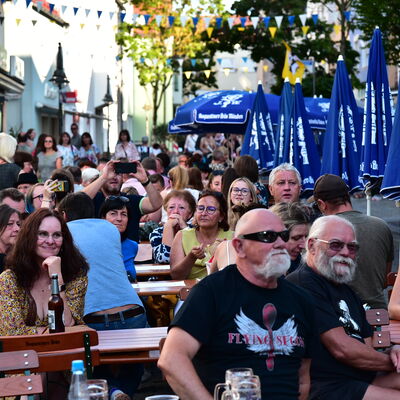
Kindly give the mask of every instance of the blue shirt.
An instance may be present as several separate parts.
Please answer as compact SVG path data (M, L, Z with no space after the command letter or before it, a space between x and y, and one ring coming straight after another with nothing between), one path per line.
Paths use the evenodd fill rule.
M134 259L137 254L138 250L138 243L134 241L127 238L121 243L123 259L126 271L135 281L136 277L136 272L134 264Z
M86 259L89 265L88 280L88 286L85 298L84 315L111 308L132 304L143 305L138 295L129 282L122 257L120 234L116 227L108 221L99 219L81 219L72 221L67 224L76 245Z

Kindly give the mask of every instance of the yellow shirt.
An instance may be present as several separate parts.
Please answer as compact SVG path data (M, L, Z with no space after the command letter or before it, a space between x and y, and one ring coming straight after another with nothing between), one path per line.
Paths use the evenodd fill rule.
M233 235L233 231L224 231L220 229L217 236L217 241L210 245L206 247L205 251L206 255L203 259L197 259L189 274L188 279L192 279L201 278L207 276L206 262L208 262L213 255L217 246L221 241L226 239L228 240L232 239ZM182 229L182 244L185 255L189 254L193 247L200 246L200 242L197 240L195 228Z

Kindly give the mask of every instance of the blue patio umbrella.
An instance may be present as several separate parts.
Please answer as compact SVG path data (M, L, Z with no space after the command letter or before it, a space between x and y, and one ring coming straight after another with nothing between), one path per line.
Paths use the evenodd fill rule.
M374 31L370 49L364 108L363 131L362 138L361 157L360 174L366 183L373 178L383 177L387 158L392 128L393 117L394 115L393 103L390 91L381 32L378 27Z
M285 78L285 80L280 98L279 111L277 123L277 129L275 139L275 146L274 167L275 167L282 163L289 161L289 152L290 146L285 146L285 143L290 143L291 127L291 120L293 105L293 100L292 87L289 81L289 78Z
M260 84L259 82L252 111L250 116L241 151L241 155L250 155L256 160L260 169L272 170L273 166L274 150L275 150L274 135L271 120L261 82Z
M188 129L197 133L202 132L213 132L234 133L245 134L256 94L250 92L235 90L218 90L204 93L184 104L177 109L173 124L176 125L176 129ZM311 127L317 129L325 129L329 105L329 99L322 99L306 98L305 101L307 114ZM266 101L270 113L272 124L277 125L280 96L269 94L265 94Z
M400 102L398 98L392 133L389 148L388 156L381 188L381 194L386 198L393 200L400 200L400 176L399 172L400 158Z
M346 183L352 192L361 187L362 183L359 178L359 170L360 160L359 151L361 142L362 128L362 120L355 100L351 83L349 79L346 66L342 56L339 56L332 91L326 132L325 132L323 152L320 175L328 173L340 176Z
M289 162L297 168L300 173L302 180L303 191L313 190L315 181L320 175L321 164L313 134L311 130L305 108L304 100L300 80L296 80L294 96L294 100L292 116L292 131L290 143L284 145L290 145L289 154Z

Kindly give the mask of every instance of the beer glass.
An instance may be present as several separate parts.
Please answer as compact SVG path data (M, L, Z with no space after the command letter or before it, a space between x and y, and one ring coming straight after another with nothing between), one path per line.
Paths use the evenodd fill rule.
M90 380L87 380L89 399L92 400L108 400L109 396L108 395L108 388L107 381L103 379L94 379Z
M166 395L168 394L162 395L163 394L159 395L155 395L146 397L145 400L179 400L179 397L175 395Z
M261 400L261 389L259 377L255 375L239 380L237 380L230 390L225 391L222 396L222 400L230 399L235 400Z
M233 368L227 370L225 374L225 383L218 383L215 388L214 393L214 400L219 400L219 393L222 388L226 389L228 391L234 386L235 386L237 382L247 377L253 376L253 370L250 368Z

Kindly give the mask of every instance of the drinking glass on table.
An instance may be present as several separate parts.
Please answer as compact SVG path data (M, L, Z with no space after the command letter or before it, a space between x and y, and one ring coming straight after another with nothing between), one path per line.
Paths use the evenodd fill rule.
M175 395L164 395L160 394L162 395L155 395L146 397L145 400L179 400L179 397Z
M219 393L222 387L228 391L234 387L239 382L247 377L253 376L253 370L250 368L231 368L226 371L225 376L225 383L218 383L215 388L214 393L214 400L219 400Z
M103 379L90 379L92 380L87 380L88 390L90 400L108 400L109 396L108 395L108 388L107 381Z
M259 377L254 375L236 381L232 387L230 391L228 390L224 392L222 396L222 400L228 399L237 400L261 400L261 389Z

